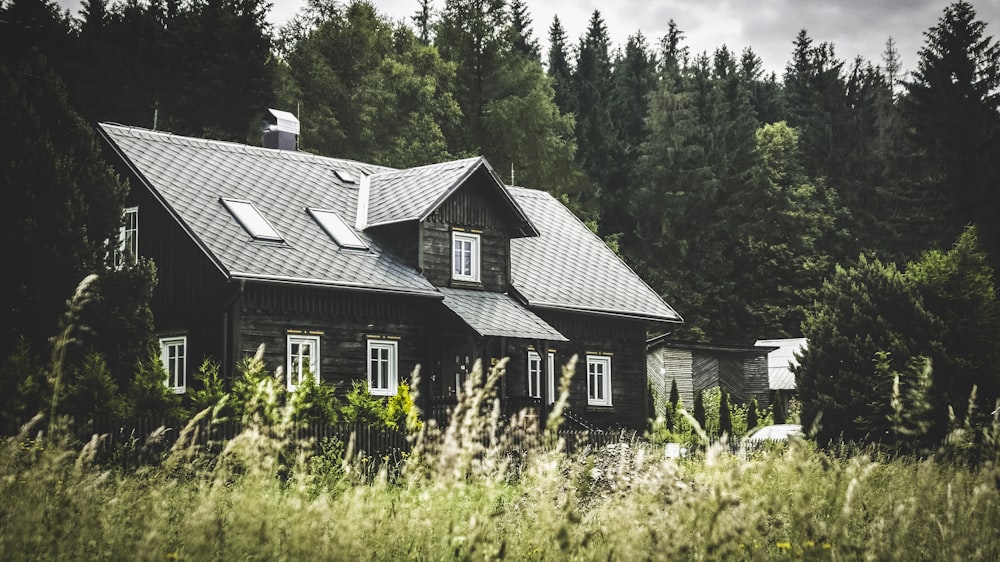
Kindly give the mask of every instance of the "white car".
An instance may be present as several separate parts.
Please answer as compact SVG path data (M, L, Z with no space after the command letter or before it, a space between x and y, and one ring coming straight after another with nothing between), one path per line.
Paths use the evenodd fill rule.
M746 437L747 442L756 443L765 441L780 442L787 442L790 436L795 435L800 437L804 436L802 426L798 424L778 424L761 427L755 430Z

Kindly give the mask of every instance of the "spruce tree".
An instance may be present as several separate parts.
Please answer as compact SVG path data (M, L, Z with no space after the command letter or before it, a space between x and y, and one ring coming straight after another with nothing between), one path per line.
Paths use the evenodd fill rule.
M756 398L752 398L747 406L746 415L746 428L748 432L756 428L759 422L758 405Z
M703 430L706 426L706 412L704 404L703 391L698 391L695 395L693 417Z
M572 71L569 63L566 44L567 38L558 16L554 16L549 31L549 45L547 73L551 80L554 91L554 100L561 113L567 114L574 112L575 104L572 82Z
M670 404L675 408L677 407L680 402L680 398L676 380L676 378L672 378L671 386L670 390L669 399Z
M719 437L728 436L731 438L733 436L732 415L729 404L728 392L723 390L720 394L719 409L719 428L718 433Z

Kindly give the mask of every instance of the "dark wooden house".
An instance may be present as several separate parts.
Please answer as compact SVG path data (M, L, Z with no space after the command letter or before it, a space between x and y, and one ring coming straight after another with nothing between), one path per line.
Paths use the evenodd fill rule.
M771 404L771 392L769 386L768 353L779 348L770 346L750 346L674 340L667 334L649 339L647 364L648 378L655 400L656 414L663 414L663 406L668 400L672 382L676 380L681 401L689 408L693 406L695 393L716 386L727 392L734 402L743 403L756 399L760 408Z
M154 260L159 278L152 307L171 387L181 394L192 384L192 372L205 357L216 359L231 377L239 361L264 344L268 367L283 369L290 389L308 375L345 392L355 380L365 380L372 395L391 395L419 364L421 371L420 397L426 410L437 399L454 395L478 358L488 366L505 357L510 358L500 393L509 412L530 405L543 413L554 396L558 370L573 356L579 357L569 405L575 417L595 427L643 425L647 418L646 334L682 319L560 202L546 192L504 185L481 157L400 170L294 151L298 123L287 113L272 111L276 124L265 135L265 148L181 136L103 123L98 130L132 185L122 238L134 254Z

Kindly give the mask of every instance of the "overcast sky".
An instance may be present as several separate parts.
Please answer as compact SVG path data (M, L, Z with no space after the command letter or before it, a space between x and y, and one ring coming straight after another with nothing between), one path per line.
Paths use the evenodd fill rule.
M641 30L651 47L665 34L669 20L673 19L685 35L685 43L692 53L709 52L724 44L737 53L749 46L763 59L766 68L781 73L792 52L792 42L800 29L805 28L815 44L825 41L835 43L837 57L850 63L858 54L878 64L887 39L891 36L897 44L904 70L914 70L925 31L936 23L949 2L937 0L546 0L527 0L534 33L547 51L547 32L554 15L558 14L573 46L585 32L589 19L595 8L600 11L606 23L614 46L624 46L627 37ZM987 34L1000 39L1000 0L971 0L979 19L987 23ZM373 0L379 11L394 20L409 20L419 5L417 0ZM306 0L274 0L269 19L276 26L283 24L306 4ZM80 0L57 0L74 13L79 12ZM445 0L434 0L435 8L440 9Z

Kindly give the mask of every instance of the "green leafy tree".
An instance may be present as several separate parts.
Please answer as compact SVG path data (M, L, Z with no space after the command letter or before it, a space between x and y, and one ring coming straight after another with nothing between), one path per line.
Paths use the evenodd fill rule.
M924 430L906 438L926 448L941 443L948 429L949 407L962 420L970 414L964 409L975 385L978 401L970 419L979 424L985 423L1000 393L1000 383L995 368L1000 346L1000 314L993 272L977 242L974 229L967 230L949 252L931 251L901 272L894 266L862 258L857 267L846 270L838 267L833 279L823 285L816 307L808 315L803 327L810 344L796 370L797 386L803 405L803 424L809 427L821 415L819 439L882 440L896 433L897 417L892 407L894 397L927 394L931 407ZM924 384L920 375L929 359L931 372L928 393L921 390ZM901 376L899 389L893 389L894 376Z

